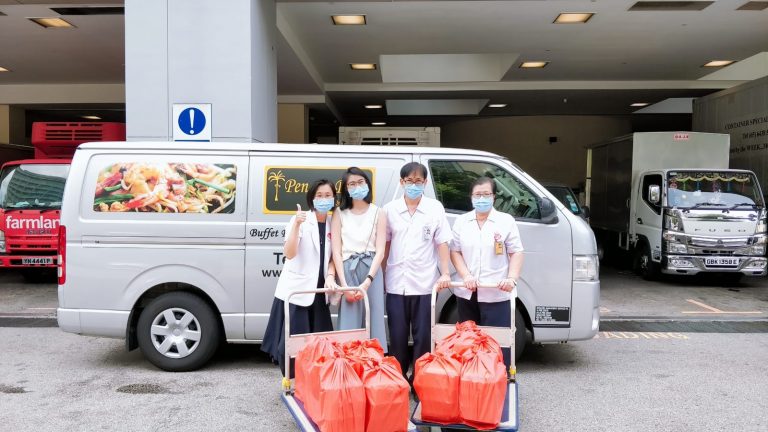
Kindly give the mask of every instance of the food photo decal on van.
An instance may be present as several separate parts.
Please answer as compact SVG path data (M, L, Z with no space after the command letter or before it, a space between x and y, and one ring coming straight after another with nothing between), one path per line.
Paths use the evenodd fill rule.
M265 167L263 203L263 213L268 214L295 214L297 203L306 208L306 195L312 182L322 179L326 179L334 183L336 195L336 204L339 205L339 196L341 189L341 179L348 167L298 167L283 166L279 167ZM368 167L359 167L370 177L372 183L371 194L375 201L375 169Z
M170 213L233 213L235 208L236 188L236 166L232 164L219 164L156 162L124 162L109 165L98 174L94 200L94 210L98 212L137 212Z

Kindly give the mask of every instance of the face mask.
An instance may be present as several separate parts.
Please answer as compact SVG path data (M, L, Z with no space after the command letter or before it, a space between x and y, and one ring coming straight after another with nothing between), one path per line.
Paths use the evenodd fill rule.
M334 205L334 198L314 198L313 201L313 205L316 211L320 213L326 213L332 209Z
M409 184L411 185L406 185L404 190L406 195L409 199L417 199L423 195L424 189L424 185Z
M472 204L476 211L483 213L489 212L492 208L493 202L491 197L485 198L476 198L472 199Z
M364 184L348 191L350 196L353 200L362 200L368 195L369 191L369 190L368 186Z

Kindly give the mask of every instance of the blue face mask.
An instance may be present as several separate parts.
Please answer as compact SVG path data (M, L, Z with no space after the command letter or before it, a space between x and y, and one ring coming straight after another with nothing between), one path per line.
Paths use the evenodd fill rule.
M491 197L486 198L480 197L482 198L472 198L472 204L476 211L481 213L485 213L491 210L493 205L493 201Z
M411 184L405 186L404 190L406 195L410 199L417 199L423 195L424 189L424 185Z
M348 192L350 196L353 200L362 200L368 195L369 191L368 185L364 184L362 185L357 187L353 189L348 190Z
M320 213L326 213L332 209L335 203L333 198L314 198L313 201L313 205L316 211Z

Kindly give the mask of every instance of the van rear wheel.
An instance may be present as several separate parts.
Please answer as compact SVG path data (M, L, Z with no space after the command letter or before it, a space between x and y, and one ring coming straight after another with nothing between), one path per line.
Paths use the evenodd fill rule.
M208 362L216 351L221 341L221 329L215 313L209 305L198 296L184 292L171 292L156 298L142 311L137 324L137 335L139 347L146 358L153 364L163 370L177 372L196 370Z

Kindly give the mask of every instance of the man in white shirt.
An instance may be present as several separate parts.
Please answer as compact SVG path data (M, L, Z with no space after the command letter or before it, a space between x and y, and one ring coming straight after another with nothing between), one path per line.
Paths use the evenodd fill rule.
M387 216L387 261L385 274L386 300L390 338L389 353L397 359L406 375L412 361L430 350L431 326L431 293L434 286L445 288L450 285L450 256L449 243L452 239L452 233L442 204L437 200L423 196L427 175L427 168L415 161L402 166L400 183L404 189L404 196L383 206ZM413 339L413 357L408 352L409 332Z

